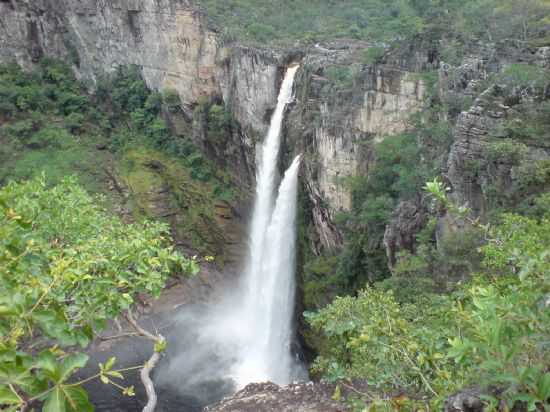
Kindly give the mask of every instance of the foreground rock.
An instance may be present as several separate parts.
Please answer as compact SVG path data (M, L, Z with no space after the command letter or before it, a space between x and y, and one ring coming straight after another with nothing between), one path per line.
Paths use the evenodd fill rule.
M352 410L341 402L334 400L335 385L324 383L298 383L281 387L271 382L250 384L231 397L224 398L221 402L205 408L205 412L269 412L273 411L282 412L340 412Z

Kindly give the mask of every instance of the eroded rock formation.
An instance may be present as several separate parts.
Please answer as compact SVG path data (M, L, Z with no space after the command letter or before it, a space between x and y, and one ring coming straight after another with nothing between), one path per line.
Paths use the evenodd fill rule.
M240 186L249 188L254 178L255 146L267 129L270 113L275 104L281 75L285 65L292 60L300 60L303 68L296 86L296 102L290 109L287 131L287 152L306 152L305 188L314 207L310 215L318 235L316 248L333 249L341 245L341 236L331 222L336 211L349 209L351 202L349 188L344 183L346 178L369 170L371 157L368 143L382 136L404 130L409 114L421 107L425 91L423 83L402 64L404 60L413 61L412 70L425 57L400 57L386 66L363 66L355 76L353 87L344 92L331 91L324 68L331 66L349 66L360 61L360 53L370 45L357 41L336 41L297 50L257 49L224 43L193 3L187 0L85 0L37 1L14 0L0 3L0 61L16 61L27 68L43 56L57 57L71 63L78 76L92 85L119 66L134 65L141 67L144 79L151 88L161 91L177 90L182 103L180 112L171 114L170 123L177 133L190 135L221 166L228 169ZM225 141L209 142L193 122L193 112L198 103L220 101L230 110L238 126Z

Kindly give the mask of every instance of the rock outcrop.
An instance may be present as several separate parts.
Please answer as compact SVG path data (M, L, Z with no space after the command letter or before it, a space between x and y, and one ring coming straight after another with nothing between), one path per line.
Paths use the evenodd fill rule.
M363 42L349 40L331 42L308 49L302 61L303 69L297 78L296 93L296 103L289 113L287 131L287 146L305 154L305 175L309 197L312 204L312 216L318 235L318 249L332 250L340 246L342 238L332 223L336 212L349 210L351 206L350 178L360 173L367 173L373 166L372 146L382 138L406 130L408 117L422 107L425 95L425 86L422 79L404 68L394 64L370 65L362 63L362 54L370 46Z
M415 201L402 201L395 210L390 221L385 230L383 241L387 256L390 270L393 269L397 261L397 252L401 250L406 250L411 253L415 253L416 235L425 225L428 217L428 212L422 198Z
M234 395L224 399L217 404L205 408L205 412L270 412L274 411L281 412L340 412L351 411L350 407L339 401L333 399L335 385L319 383L298 383L281 387L270 382L264 383L250 384Z
M549 67L546 59L541 51L534 53L527 49L510 45L498 45L481 49L477 54L465 59L461 65L454 68L442 63L439 76L440 94L444 100L463 99L468 95L473 101L471 108L459 114L453 133L454 141L449 152L445 175L452 190L451 197L458 205L467 205L472 211L474 215L486 219L491 209L497 206L512 205L529 192L525 182L526 166L533 165L550 157L550 148L530 138L519 140L505 130L511 120L521 121L521 105L546 100L544 89L537 90L531 86L515 87L493 82L485 89L483 81L490 76L500 73L516 61L529 62L542 67Z
M200 10L189 0L59 0L12 0L0 3L0 62L15 60L27 68L44 56L58 57L71 63L78 76L92 85L100 80L102 75L124 65L136 65L142 68L143 77L150 87L159 91L176 90L181 100L181 110L167 115L176 133L189 136L222 167L227 168L241 188L250 188L254 180L255 146L267 130L271 111L275 105L280 81L285 65L294 60L301 60L302 68L296 84L296 103L288 110L290 122L285 133L287 152L306 152L305 187L312 204L311 219L319 236L314 249L335 249L341 244L341 236L332 223L335 212L349 209L351 201L346 179L360 172L367 172L372 163L369 144L382 136L402 131L410 114L421 106L426 91L422 81L411 73L427 59L421 54L396 58L385 66L369 66L361 63L361 53L370 45L355 40L337 41L295 50L259 49L224 43L214 29L210 28ZM209 141L193 115L196 107L205 102L221 102L230 110L237 125L223 141ZM331 77L329 71L343 69L351 84L345 88Z

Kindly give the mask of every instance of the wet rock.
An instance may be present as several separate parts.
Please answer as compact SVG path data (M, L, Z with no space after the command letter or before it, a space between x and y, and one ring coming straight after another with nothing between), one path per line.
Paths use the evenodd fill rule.
M279 386L270 382L250 384L233 396L225 398L220 402L205 408L204 412L328 412L340 412L351 411L350 407L339 401L333 399L335 385L324 383L296 383L285 386Z
M445 402L444 409L445 412L484 412L484 403L482 399L483 392L478 388L468 388L448 397Z

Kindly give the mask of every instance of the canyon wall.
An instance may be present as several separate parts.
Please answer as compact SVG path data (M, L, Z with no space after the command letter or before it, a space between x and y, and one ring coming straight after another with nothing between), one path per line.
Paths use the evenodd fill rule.
M337 248L341 242L341 236L331 223L336 211L349 209L351 202L349 189L344 183L346 178L368 170L371 165L370 143L382 136L404 130L408 115L421 106L424 93L423 82L397 63L379 67L359 65L352 89L338 92L324 73L326 68L355 65L368 44L355 41L341 41L295 50L262 49L224 44L219 35L207 23L205 16L188 0L39 0L0 0L0 62L15 61L28 68L43 56L60 58L70 63L78 77L93 86L103 74L112 72L122 65L136 65L142 68L144 79L151 88L161 91L176 90L181 98L181 112L171 122L181 134L189 133L223 167L227 168L241 186L250 188L254 178L255 144L263 138L268 126L270 114L276 102L277 93L284 66L293 60L301 60L302 68L296 87L296 101L289 110L289 122L285 132L288 155L304 151L306 161L304 185L313 206L311 215L318 235L314 248ZM224 142L207 142L203 132L191 131L195 106L205 101L221 101L230 110L238 126Z

